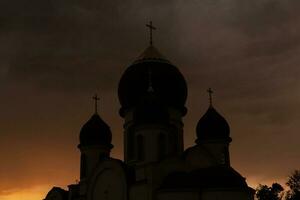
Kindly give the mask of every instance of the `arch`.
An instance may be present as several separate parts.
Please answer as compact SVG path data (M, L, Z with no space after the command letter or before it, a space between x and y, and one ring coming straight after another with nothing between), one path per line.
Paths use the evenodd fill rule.
M87 187L87 200L93 200L106 199L102 197L110 196L107 199L127 200L128 193L127 192L127 179L123 162L119 160L111 158L102 162L97 167L93 173Z

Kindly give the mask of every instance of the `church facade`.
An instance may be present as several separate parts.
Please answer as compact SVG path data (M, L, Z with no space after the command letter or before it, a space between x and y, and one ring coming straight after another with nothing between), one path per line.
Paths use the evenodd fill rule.
M110 152L113 147L111 143L113 135L108 125L101 118L97 112L84 124L80 132L80 142L77 148L81 151L80 180L77 184L68 185L68 190L56 187L52 188L48 193L45 200L254 200L254 190L248 186L244 177L231 167L229 148L231 141L229 125L213 106L211 101L206 112L200 119L197 125L195 133L197 137L195 145L184 149L183 140L184 135L182 118L186 115L187 111L185 104L187 97L187 83L178 68L160 54L151 42L150 46L126 69L119 83L118 94L121 106L120 115L124 120L124 161L110 157Z

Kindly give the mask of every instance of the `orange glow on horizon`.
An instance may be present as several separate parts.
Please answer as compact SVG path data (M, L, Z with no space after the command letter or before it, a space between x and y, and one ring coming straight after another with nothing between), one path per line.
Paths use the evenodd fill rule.
M28 188L18 190L14 191L1 191L0 198L2 200L21 200L19 199L26 200L43 200L46 196L47 194L53 186L54 185L44 185L40 186L36 186ZM248 177L247 180L248 185L254 189L260 184L265 184L270 185L275 182L279 182L284 187L285 187L284 182L286 181L282 180L278 181L271 180L267 180L263 181L260 177Z
M51 187L52 186L48 186L44 185L42 186L37 186L30 188L23 189L14 191L1 191L0 198L2 200L43 200L49 191Z

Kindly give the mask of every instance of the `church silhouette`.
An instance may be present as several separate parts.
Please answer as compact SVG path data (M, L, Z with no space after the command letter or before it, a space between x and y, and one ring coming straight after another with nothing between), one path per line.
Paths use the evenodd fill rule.
M231 167L230 160L229 146L232 140L230 136L230 128L224 117L217 112L212 103L212 90L209 88L210 103L206 112L200 119L196 128L197 139L194 146L184 149L183 140L183 123L182 118L186 115L187 111L185 104L187 97L187 84L180 71L154 47L152 39L152 32L155 28L151 22L147 25L150 30L150 45L125 71L119 82L118 95L121 106L119 114L124 120L124 161L110 157L112 135L110 128L101 118L97 112L97 105L98 97L94 96L95 104L95 112L83 126L79 134L80 143L78 147L81 153L80 174L80 180L77 184L68 185L68 191L54 186L48 193L45 200L253 200L255 191L247 185L245 178Z

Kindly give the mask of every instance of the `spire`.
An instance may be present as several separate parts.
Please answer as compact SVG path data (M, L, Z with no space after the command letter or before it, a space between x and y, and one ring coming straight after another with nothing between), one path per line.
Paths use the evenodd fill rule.
M148 92L151 93L149 92L154 92L154 90L152 84L152 71L150 67L149 66L148 73Z
M153 44L153 38L152 31L157 29L156 28L156 26L155 28L152 24L152 21L150 21L149 24L145 24L147 25L145 26L149 28L150 36L150 46L154 45Z
M207 91L209 95L209 99L210 107L212 107L212 97L213 91L210 87Z
M99 113L98 112L98 102L100 99L97 95L96 93L93 97L93 99L95 102L95 114Z

